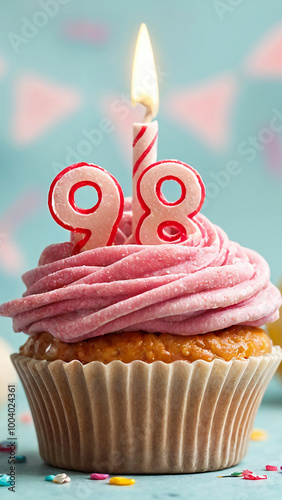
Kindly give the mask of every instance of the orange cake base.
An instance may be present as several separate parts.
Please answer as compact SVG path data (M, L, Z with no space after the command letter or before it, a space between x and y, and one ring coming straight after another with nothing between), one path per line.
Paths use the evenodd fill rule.
M83 365L93 361L100 361L106 364L114 360L118 360L129 363L135 360L139 360L149 363L156 361L161 361L168 363L179 360L191 362L201 359L210 362L217 358L227 361L234 359L245 359L251 356L258 356L272 352L272 343L265 331L259 328L240 326L235 326L216 332L190 336L183 336L167 334L156 334L140 332L113 333L74 343L65 343L58 340L48 333L42 333L31 336L20 349L21 355L39 360L53 361L58 359L68 362L78 359Z

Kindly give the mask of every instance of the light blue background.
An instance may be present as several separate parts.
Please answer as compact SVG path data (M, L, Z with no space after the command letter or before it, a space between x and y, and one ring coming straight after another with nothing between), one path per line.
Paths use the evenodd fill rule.
M255 1L243 0L224 14L221 21L212 0L145 0L141 2L134 0L72 0L60 6L58 14L30 40L15 53L9 40L9 33L21 34L23 16L30 20L41 7L38 1L0 0L0 55L6 60L6 71L0 82L0 218L27 191L38 192L41 199L40 207L28 220L17 228L13 238L25 255L26 261L22 272L35 266L42 249L50 243L68 240L68 234L54 223L47 208L47 192L56 172L53 166L54 162L65 163L66 146L75 147L82 138L82 130L98 127L101 119L107 118L100 102L108 95L122 96L130 93L131 65L136 37L141 22L145 22L149 29L155 53L159 74L165 74L160 83L159 142L158 159L177 158L190 164L198 170L207 186L212 180L212 175L225 170L228 160L237 160L242 171L203 208L203 212L215 223L223 227L230 238L261 253L269 261L273 281L277 283L282 275L281 257L282 251L281 205L282 169L275 175L271 174L265 159L264 151L258 152L254 161L248 162L246 157L238 152L238 145L250 136L256 136L262 127L268 126L274 107L282 111L282 78L255 78L247 75L243 68L248 56L264 37L282 22L282 0ZM230 131L231 141L226 149L217 151L210 147L194 133L183 128L167 114L165 105L170 96L178 89L204 82L223 73L230 73L238 83L238 91L231 114ZM20 146L14 142L11 132L12 119L15 108L15 90L18 79L28 73L77 90L83 95L83 102L79 110L50 129L43 136L28 144ZM261 494L265 498L276 498L281 492L281 475L272 476L267 482L248 482L225 479L219 480L214 473L192 477L184 476L177 478L140 478L132 490L110 490L113 497L163 498L175 494L182 498L203 498L211 492L219 498L253 499ZM281 435L279 424L280 387L277 382L274 403L271 398L258 416L258 426L274 425L269 445L252 443L250 453L242 466L255 467L260 474L266 461L281 461ZM106 135L90 156L81 159L102 165L118 178L126 196L131 194L130 162L119 146L117 131ZM21 452L30 452L30 467L19 466L21 491L29 497L30 491L40 487L45 469L38 460L33 428L27 432L23 427L19 429L22 436ZM109 34L104 42L94 44L69 40L62 34L66 21L87 20L105 28ZM8 272L1 265L0 274L0 302L17 297L24 291L19 275ZM15 348L25 341L24 334L13 334L10 319L1 319L1 333ZM65 487L44 484L44 496L57 495ZM107 486L89 484L92 490L105 498ZM74 488L66 486L63 492L77 499ZM26 409L26 402L20 392L20 410ZM82 475L73 478L73 487L77 481ZM281 133L277 140L282 149Z
M264 2L243 1L229 11L224 12L222 21L212 1L204 0L171 2L162 0L124 1L70 1L60 7L58 14L28 42L19 46L19 53L15 54L8 36L10 32L21 34L23 16L31 20L40 7L38 2L30 1L9 3L1 0L0 41L0 53L7 62L6 74L0 81L0 163L1 181L0 214L4 213L22 193L29 189L38 190L42 201L40 207L27 222L17 228L14 238L26 256L25 270L34 267L43 248L50 243L67 240L69 235L54 223L49 214L46 201L49 186L55 175L53 164L55 160L64 165L67 146L75 147L82 137L82 130L98 127L101 118L107 118L100 102L107 95L124 95L130 92L131 65L136 37L141 22L146 22L151 35L159 73L166 73L160 84L159 141L158 158L177 158L189 163L199 171L207 185L212 181L211 174L224 170L229 160L237 160L243 170L203 208L203 212L215 223L223 227L230 238L259 251L269 262L274 283L282 276L281 261L282 244L281 227L281 197L282 175L270 175L263 151L258 153L254 161L248 163L247 156L238 153L238 145L270 122L273 107L282 110L282 79L249 78L243 70L246 59L264 36L282 21L282 5L280 0ZM238 82L239 89L231 116L231 140L227 150L215 151L194 134L176 123L164 110L166 101L176 89L188 87L225 72L232 74ZM11 134L11 118L15 104L14 90L18 78L28 72L80 91L84 100L79 110L53 127L32 143L21 146L14 143ZM116 176L126 195L131 195L131 181L129 160L119 146L116 131L105 135L100 145L84 160L100 164ZM78 19L87 20L106 27L110 36L102 43L93 44L69 40L62 35L64 23ZM19 277L9 275L1 268L0 302L19 296L23 289ZM11 321L3 319L1 333L15 345L22 343L23 335L11 335Z

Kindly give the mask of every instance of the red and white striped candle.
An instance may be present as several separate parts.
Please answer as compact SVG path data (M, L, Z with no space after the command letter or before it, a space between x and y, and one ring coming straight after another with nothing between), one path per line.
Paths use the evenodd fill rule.
M159 95L157 75L153 51L148 31L146 25L142 24L140 28L137 40L133 62L131 92L131 99L133 105L139 104L143 105L146 111L143 123L133 123L133 179L132 202L132 232L133 238L135 238L136 228L143 213L141 206L136 193L136 184L141 175L148 166L157 161L158 121L151 121L157 115L159 104Z
M132 204L132 210L133 214L132 221L132 234L135 236L136 228L143 213L143 210L140 205L136 192L136 187L139 177L148 166L157 161L157 151L158 129L158 123L156 120L150 123L137 123L133 124L133 181Z

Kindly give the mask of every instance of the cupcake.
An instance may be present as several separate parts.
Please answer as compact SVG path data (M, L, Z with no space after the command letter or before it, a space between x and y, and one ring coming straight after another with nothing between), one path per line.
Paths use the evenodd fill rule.
M41 457L52 466L83 471L103 471L116 474L132 473L188 473L217 470L238 464L246 453L255 415L265 390L281 359L281 348L272 346L271 340L259 326L277 319L281 298L280 291L270 282L269 266L260 255L229 240L225 232L199 213L194 219L201 231L201 238L196 240L189 236L182 244L144 245L126 243L131 233L131 200L127 200L114 245L88 250L72 255L73 243L54 244L45 249L36 268L24 274L23 279L27 289L23 297L0 306L0 315L13 317L14 331L29 334L27 342L12 359L27 394L36 428Z

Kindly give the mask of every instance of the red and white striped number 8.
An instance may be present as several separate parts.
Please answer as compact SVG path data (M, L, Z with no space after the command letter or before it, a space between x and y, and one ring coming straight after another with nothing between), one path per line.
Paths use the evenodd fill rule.
M192 219L200 210L204 201L205 193L204 185L200 176L194 169L187 164L176 160L164 160L151 165L144 170L137 182L137 196L140 204L144 211L136 228L135 238L138 244L144 244L152 245L168 243L180 243L186 240L189 235L200 233L199 227ZM178 200L171 202L167 201L162 192L162 183L167 180L172 180L180 184L181 194Z

